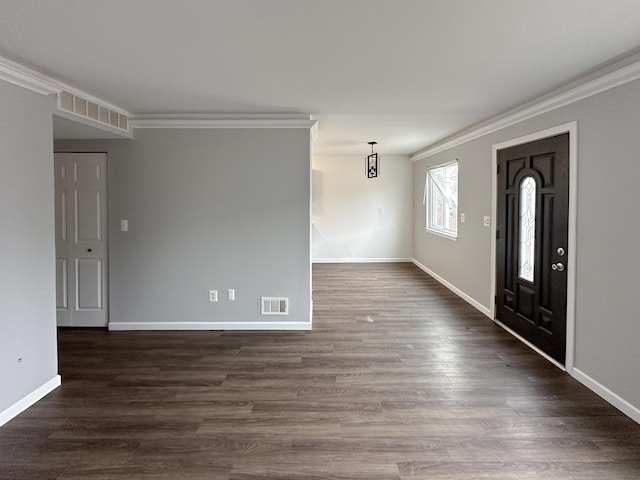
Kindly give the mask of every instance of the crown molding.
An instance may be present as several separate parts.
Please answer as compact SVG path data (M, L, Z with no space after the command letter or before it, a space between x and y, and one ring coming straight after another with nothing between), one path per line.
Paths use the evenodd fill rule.
M131 128L127 130L119 129L107 124L87 118L65 110L59 109L54 112L55 117L66 119L79 124L85 125L94 129L103 131L125 139L133 139L133 132ZM70 140L66 138L61 138L61 140Z
M0 55L0 79L42 95L47 95L60 93L63 90L49 78L37 72L5 58Z
M317 120L311 120L308 115L267 114L241 115L171 115L151 115L137 116L128 120L132 129L160 129L164 128L197 129L240 129L291 128L300 128L313 129L317 124Z
M122 114L128 117L132 116L129 112L121 108L58 80L38 72L8 59L4 57L0 56L0 79L40 94L44 95L59 94L65 91Z
M132 118L132 113L92 95L12 61L0 55L0 79L37 93L44 95L59 94L67 92L92 102L128 117L129 129L159 128L208 129L238 128L247 129L262 128L300 128L309 129L314 140L318 134L318 121L305 114L176 114L138 115ZM67 112L59 108L60 112L70 113L74 117L66 117L73 120L76 116L80 118L85 118L72 112Z
M529 119L628 83L640 79L640 61L639 61L603 75L562 92L547 98L543 97L533 102L516 108L506 113L483 122L444 141L433 144L409 156L412 163L421 160L468 142Z

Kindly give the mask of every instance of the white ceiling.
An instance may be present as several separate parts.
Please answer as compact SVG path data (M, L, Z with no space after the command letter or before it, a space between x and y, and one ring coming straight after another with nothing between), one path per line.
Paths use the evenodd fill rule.
M366 141L377 140L379 153L409 154L462 129L550 91L640 47L640 0L178 0L0 0L0 54L41 72L135 114L190 113L306 113L319 119L319 136L314 146L315 153L360 154L370 151Z

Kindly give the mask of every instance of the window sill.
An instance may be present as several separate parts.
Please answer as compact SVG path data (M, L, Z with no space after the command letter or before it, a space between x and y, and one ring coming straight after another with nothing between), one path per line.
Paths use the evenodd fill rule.
M428 233L448 239L452 241L457 241L457 234L456 236L442 232L442 231L435 230L428 228L424 230Z

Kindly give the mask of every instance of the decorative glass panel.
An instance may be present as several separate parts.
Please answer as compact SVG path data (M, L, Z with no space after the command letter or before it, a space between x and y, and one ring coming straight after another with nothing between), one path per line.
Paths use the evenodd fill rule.
M525 177L522 181L520 187L519 238L520 244L519 267L519 277L530 282L534 282L535 244L536 212L536 184L533 177Z

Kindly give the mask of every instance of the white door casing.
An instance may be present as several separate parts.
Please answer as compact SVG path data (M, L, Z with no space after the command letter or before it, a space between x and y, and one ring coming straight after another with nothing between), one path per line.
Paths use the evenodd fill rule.
M106 153L54 153L55 177L55 221L56 243L56 288L57 326L98 327L108 326L107 253L107 208Z
M578 125L575 121L520 137L511 139L492 146L492 172L496 172L498 160L498 150L569 132L569 204L568 227L567 280L566 335L566 352L564 366L558 364L552 359L522 338L515 334L521 340L557 366L572 375L575 361L575 337L576 319L575 312L576 294L577 220L578 153ZM496 314L494 299L496 294L496 222L492 222L491 243L491 277L490 316L495 322ZM497 218L497 177L494 173L492 177L492 206L493 218Z

